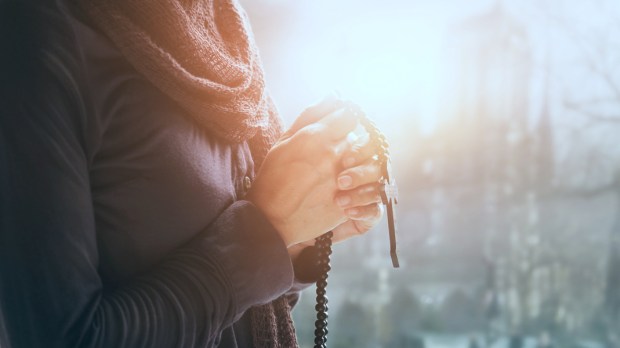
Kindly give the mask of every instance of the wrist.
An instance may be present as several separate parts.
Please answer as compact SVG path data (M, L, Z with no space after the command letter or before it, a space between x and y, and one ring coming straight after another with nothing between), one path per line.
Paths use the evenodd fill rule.
M289 239L289 234L285 232L286 230L284 222L274 214L269 211L267 202L262 202L257 196L250 191L244 199L248 201L256 207L266 218L269 221L276 231L287 247L288 248L295 246L293 241Z

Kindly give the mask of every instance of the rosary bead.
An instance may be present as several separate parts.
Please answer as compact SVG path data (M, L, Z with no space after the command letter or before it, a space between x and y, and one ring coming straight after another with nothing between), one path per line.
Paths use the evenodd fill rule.
M327 330L324 328L322 329L315 329L314 334L315 332L315 336L323 336L323 337L327 334Z
M328 299L327 296L323 295L319 295L317 294L316 298L316 302L320 304L326 304L328 303Z
M325 337L319 337L315 338L315 347L324 348L326 348L327 347L326 342L327 342L327 338Z
M331 231L317 238L315 243L317 260L317 266L322 272L316 284L316 302L315 309L317 313L317 319L315 322L315 348L326 348L326 343L328 310L326 292L328 273L331 268L330 263L330 259L333 233Z
M326 321L322 320L316 320L315 323L315 328L319 329L323 329L327 326Z
M328 300L326 296L326 290L328 277L328 273L331 269L330 260L330 255L332 254L333 232L329 231L315 239L315 245L317 261L316 265L321 272L316 283L316 302L315 309L317 312L315 324L315 343L314 348L326 348L327 336ZM390 157L389 152L389 144L384 134L380 132L374 122L367 117L360 108L352 104L348 104L346 109L358 118L359 122L366 130L369 136L370 141L369 145L373 147L375 155L373 158L382 169L382 176L379 182L382 185L391 185L390 179L389 166ZM387 192L388 187L384 186L381 196L383 203L392 205L392 201L386 201L385 195L392 194ZM390 226L390 240L393 241L393 230Z

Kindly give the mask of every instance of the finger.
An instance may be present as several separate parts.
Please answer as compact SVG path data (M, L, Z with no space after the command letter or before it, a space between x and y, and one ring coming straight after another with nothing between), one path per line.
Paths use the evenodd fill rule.
M382 175L381 170L377 161L370 159L363 163L362 165L347 169L343 171L338 175L337 182L338 188L341 190L350 190L360 186L373 183L377 183L380 179Z
M381 218L383 211L382 205L378 203L375 203L364 206L345 209L345 213L350 219L358 221L363 221L367 223L368 228L371 228Z
M376 155L376 149L373 144L369 141L367 133L364 138L359 140L343 153L342 158L342 164L345 169L353 167L362 163L372 158Z
M319 102L306 108L298 117L290 128L285 132L284 136L289 137L304 127L318 121L325 116L343 106L344 102L334 93L330 93Z
M355 189L347 191L341 191L337 193L335 198L336 204L342 208L348 208L352 207L365 206L373 203L377 203L381 202L381 199L379 187L380 186L375 183L361 186Z
M349 108L342 108L330 113L319 121L317 123L324 126L324 134L327 140L337 141L342 140L346 140L347 135L355 129L358 123L358 115Z

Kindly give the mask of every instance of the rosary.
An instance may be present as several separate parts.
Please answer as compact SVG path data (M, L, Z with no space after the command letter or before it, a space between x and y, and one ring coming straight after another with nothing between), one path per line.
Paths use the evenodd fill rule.
M359 119L361 124L369 135L369 141L375 148L378 153L374 157L378 162L380 166L382 175L379 181L381 198L382 202L386 207L386 212L388 223L390 246L390 253L393 267L398 269L399 265L396 248L396 232L394 214L394 204L397 204L398 196L397 188L391 173L389 150L389 146L385 137L379 130L374 123L365 116L359 109L355 108L353 111ZM328 311L328 300L326 292L328 273L331 268L330 264L330 260L333 232L330 231L315 239L315 248L317 249L318 265L321 274L316 283L316 304L315 309L317 313L315 324L315 332L314 348L326 348L327 337L328 331L327 327Z

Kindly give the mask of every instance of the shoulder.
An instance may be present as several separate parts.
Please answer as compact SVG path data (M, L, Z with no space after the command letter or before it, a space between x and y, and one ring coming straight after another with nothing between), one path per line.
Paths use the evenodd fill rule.
M37 0L0 0L0 47L4 47L0 58L0 106L4 111L0 119L0 123L5 131L22 131L33 130L38 134L53 133L68 139L72 138L76 147L86 148L88 122L89 90L86 83L83 56L69 12L65 3L60 0L43 1Z
M67 15L62 3L55 1L46 2L40 1L1 1L0 6L0 42L4 52L1 56L0 72L2 77L2 92L6 93L15 98L32 98L35 94L37 88L53 79L65 82L75 76L79 66L79 56L72 26L67 19ZM74 86L65 85L69 88Z

